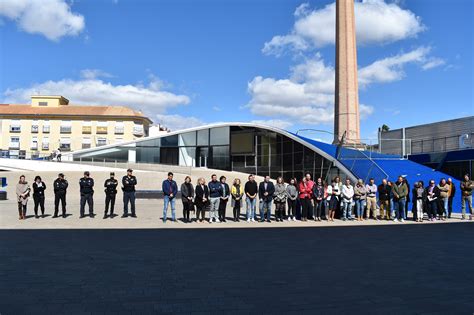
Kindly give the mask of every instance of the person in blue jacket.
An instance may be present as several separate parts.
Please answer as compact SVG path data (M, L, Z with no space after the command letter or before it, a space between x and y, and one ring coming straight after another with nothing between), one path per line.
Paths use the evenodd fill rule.
M174 173L170 172L168 174L168 178L164 180L162 184L162 188L164 196L163 222L166 223L167 219L167 215L168 205L171 204L172 216L172 221L176 223L176 217L175 198L177 194L178 190L177 184L173 179L173 174Z
M216 222L220 222L219 218L218 217L218 211L221 198L223 191L222 185L221 184L217 179L217 175L213 174L211 177L211 180L208 185L210 198L210 210L209 217L210 215L209 223Z

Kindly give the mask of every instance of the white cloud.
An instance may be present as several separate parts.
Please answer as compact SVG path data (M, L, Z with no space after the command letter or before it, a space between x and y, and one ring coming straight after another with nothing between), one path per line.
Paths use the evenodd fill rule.
M358 43L364 45L389 43L412 37L425 30L425 26L421 23L421 19L412 12L401 8L397 3L386 3L382 0L364 0L361 2L355 2L356 28L356 34ZM308 4L300 5L295 11L295 22L293 28L289 34L274 36L270 41L265 43L262 51L266 54L272 54L278 56L284 53L287 48L298 51L303 51L313 48L318 48L335 43L335 26L336 22L335 3L331 3L322 8L311 10Z
M82 32L85 26L84 17L79 14L71 12L70 4L64 0L2 0L0 3L0 15L16 22L19 28L27 33L36 34L40 34L51 40L56 41L65 36L75 36Z
M358 73L359 80L359 84L362 88L374 83L386 83L401 80L405 75L404 66L411 63L419 65L423 70L431 69L444 64L444 60L439 58L429 57L431 49L430 47L420 47L418 48L406 53L402 53L394 56L375 61L374 63L360 69Z
M190 98L185 95L179 95L158 89L155 83L152 81L147 85L134 85L130 84L122 85L115 85L97 78L76 80L70 79L64 79L57 81L49 81L33 84L29 87L24 88L8 89L4 93L4 103L29 103L31 95L37 94L52 95L63 95L71 100L72 104L113 105L121 105L130 107L151 113L164 113L168 108L190 103Z
M189 116L184 117L184 116L173 114L175 115L157 114L156 117L156 122L164 126L173 131L205 125L206 123L200 119L195 117Z

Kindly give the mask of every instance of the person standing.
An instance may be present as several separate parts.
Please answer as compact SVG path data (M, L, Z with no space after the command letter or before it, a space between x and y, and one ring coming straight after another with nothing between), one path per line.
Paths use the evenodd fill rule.
M296 221L296 204L298 196L298 190L296 186L296 180L292 177L289 184L286 188L287 195L288 197L287 202L288 200L288 221L292 221L290 220Z
M162 189L164 196L163 220L165 224L167 220L167 214L169 204L171 206L172 216L172 222L176 222L176 217L175 198L178 191L177 184L173 179L174 174L172 172L168 172L168 174L167 179L164 180L162 184Z
M196 220L199 220L200 223L204 222L205 218L205 210L208 205L209 207L209 191L208 187L205 182L205 179L201 177L200 179L199 177L195 190L195 204L197 209L196 214Z
M136 197L135 192L135 187L137 184L137 180L133 173L133 169L127 169L127 175L123 176L122 181L123 200L124 206L124 210L122 218L128 217L128 205L130 202L131 212L131 217L136 218L135 205L135 201Z
M315 182L313 181L310 173L307 173L305 176L306 180L306 184L308 191L309 196L308 213L307 218L310 219L314 219L314 213L315 209L313 207L313 200L312 202L313 196L313 189L315 185Z
M388 184L387 180L383 179L381 184L377 188L379 196L380 210L380 216L382 220L390 220L391 218L390 212L391 210L390 206L391 194L391 188Z
M218 213L221 195L222 195L222 188L221 184L217 180L217 176L218 175L214 174L211 176L211 180L208 185L210 197L210 204L209 223L216 222L220 222L219 218L218 217Z
M301 182L300 181L299 188L299 197L302 209L301 220L303 221L307 221L310 209L312 190L312 186L310 190L308 183L308 182L306 177L305 176Z
M373 178L370 178L369 183L365 186L367 194L367 209L366 218L369 219L372 212L373 219L378 220L377 213L376 214L377 208L377 200L376 196L378 188Z
M41 217L44 218L45 212L44 208L45 200L45 194L46 186L44 182L42 180L40 176L36 176L32 185L33 191L34 208L35 218L39 218L38 213L38 207L42 208L41 209Z
M186 176L184 182L181 186L181 198L183 205L183 219L185 223L189 223L192 221L190 217L190 213L195 210L194 209L194 202L193 202L195 191L193 186L191 182L191 178L190 176Z
M55 197L55 209L54 213L53 218L57 218L58 216L59 204L61 201L62 213L62 217L66 219L66 197L68 185L68 181L63 177L65 177L63 173L59 173L61 174L58 174L58 178L53 182L53 186Z
M412 198L414 203L413 207L415 211L414 216L416 215L416 218L413 219L417 222L423 222L423 211L425 207L426 194L423 183L424 182L420 181L416 183L415 182L415 187L413 189L413 198Z
M331 184L331 189L328 189L328 194L330 190L331 191L329 199L329 218L328 220L332 222L334 221L335 211L336 213L339 204L340 194L339 184L335 181L334 180Z
M430 180L429 185L426 189L427 203L428 212L429 220L432 221L436 221L439 209L439 205L440 191L438 187L436 185L434 180Z
M447 220L449 215L448 212L449 193L450 187L447 183L446 179L442 178L438 184L438 188L440 192L440 198L439 205L441 206L439 212L440 218L443 220Z
M59 147L56 151L56 156L57 162L61 162L62 154L61 155L61 150Z
M24 175L21 175L18 183L16 186L17 203L19 215L19 219L22 220L26 219L27 205L30 194L30 190L31 190L26 180Z
M322 219L329 221L329 205L332 195L332 185L331 185L324 181L324 218Z
M233 216L234 222L239 222L240 220L240 213L242 205L242 198L244 194L244 189L241 183L240 179L236 178L235 180L234 178L233 184L231 190L232 199L231 201L231 205L233 209Z
M462 218L463 221L466 217L466 203L469 208L470 214L470 220L474 219L473 218L472 201L472 191L474 188L474 182L470 179L468 174L466 174L463 180L460 185L461 193Z
M359 221L363 221L364 214L364 210L366 206L367 191L363 181L362 179L359 179L355 187L354 188L354 200L357 219ZM371 210L367 209L366 220L368 220L370 216L370 211ZM376 215L373 217L376 218Z
M116 173L112 172L110 174L110 178L108 179L104 182L105 202L105 211L103 219L105 219L109 217L113 220L114 214L114 209L117 191L118 182L115 178L115 174ZM109 205L110 207L110 216L108 215Z
M260 218L260 222L264 222L266 217L267 222L270 223L271 221L271 212L273 197L275 190L274 184L270 180L270 176L266 175L263 182L260 183L258 191L259 198Z
M349 220L353 220L352 214L352 210L354 193L354 188L351 184L351 183L350 179L346 179L346 181L342 188L343 210L342 220L344 221Z
M218 211L219 219L222 222L226 222L226 209L227 205L230 195L230 189L227 183L226 182L226 177L222 175L219 179L221 187L221 194L220 198Z
M257 183L255 181L254 175L253 174L249 175L248 180L245 185L244 190L246 196L246 200L247 212L246 210L247 218L247 222L255 222L256 203L258 191Z
M321 221L321 214L324 203L325 197L325 188L323 182L321 178L317 178L317 182L313 187L313 192L314 212L315 212L314 216L314 220L317 221Z
M449 186L448 206L448 218L451 218L452 208L453 200L456 192L456 188L451 178L448 178L447 182Z
M84 177L80 179L79 183L80 189L80 218L84 218L85 216L85 206L86 202L87 202L89 210L89 217L93 218L94 217L93 204L93 194L94 192L93 188L94 184L94 180L90 177L90 173L87 171L84 172Z
M394 208L396 212L394 220L396 223L399 219L400 222L404 222L405 216L405 211L404 206L405 208L406 197L408 193L408 189L406 185L402 176L399 176L397 182L392 185L392 189L393 197Z
M285 184L282 177L278 177L276 182L274 195L275 209L276 222L283 222L284 220L285 211L287 199L287 193L286 189Z

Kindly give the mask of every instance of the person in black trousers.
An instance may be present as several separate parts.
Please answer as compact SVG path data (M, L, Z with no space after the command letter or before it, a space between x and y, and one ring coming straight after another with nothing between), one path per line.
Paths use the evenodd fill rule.
M183 219L185 223L191 223L192 221L190 217L191 210L192 211L194 211L194 205L193 201L194 195L194 188L191 182L191 178L190 176L186 176L184 182L181 186L181 197L183 205Z
M448 218L451 218L452 209L453 199L454 197L456 192L456 188L454 184L453 183L451 178L448 178L447 182L450 187L450 189L448 199Z
M196 214L196 220L199 220L200 223L205 222L205 211L206 207L208 207L210 203L209 200L209 191L208 187L205 182L204 177L203 179L202 177L198 179L198 182L195 189L195 204L197 209ZM201 219L200 217L201 214Z
M94 184L94 180L90 177L90 173L87 171L84 172L84 177L80 179L79 183L80 189L80 218L84 218L85 216L85 206L86 202L87 202L89 210L89 217L93 218L94 214L93 207L93 195L94 191L93 188Z
M220 221L222 222L226 222L226 208L230 195L230 189L227 183L226 182L226 177L221 175L220 179L220 183L222 187L219 205L218 212L218 216Z
M57 218L58 216L59 204L61 201L62 211L62 217L66 219L66 195L68 186L68 182L64 179L64 174L60 173L59 175L58 173L58 178L54 181L53 186L55 197L55 209L54 213L53 218Z
M122 186L123 194L124 212L122 216L122 218L124 218L128 217L128 203L130 203L131 209L131 217L135 218L137 217L135 211L135 186L137 185L137 181L136 177L132 175L133 171L132 169L128 169L127 171L127 175L122 178L122 182L123 188Z
M109 217L112 218L114 217L114 207L116 198L118 182L114 177L116 173L112 172L110 174L110 178L106 180L104 184L106 197L105 200L105 211L103 219L105 219ZM108 214L109 206L110 204L110 217Z
M35 218L39 218L38 213L38 207L42 208L41 209L41 217L44 218L45 210L44 211L45 196L44 191L46 190L46 186L44 182L42 180L40 176L36 176L34 180L34 182L32 186L33 188L33 192L34 208Z

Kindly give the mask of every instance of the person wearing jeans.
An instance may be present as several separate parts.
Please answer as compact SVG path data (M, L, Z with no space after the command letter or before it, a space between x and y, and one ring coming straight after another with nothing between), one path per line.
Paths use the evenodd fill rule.
M210 197L210 210L209 217L210 215L209 223L216 222L220 222L218 215L219 206L221 198L222 192L222 188L221 183L217 181L217 176L218 175L214 174L211 176L211 180L208 185Z
M472 202L472 191L474 188L474 181L470 180L469 176L470 175L466 174L463 181L462 181L460 186L461 190L461 197L462 215L462 219L463 221L466 217L466 202L468 206L470 213L470 219L471 221L473 217Z
M176 214L175 201L176 201L175 197L178 191L177 184L173 179L173 174L174 173L170 172L168 174L168 178L164 180L162 184L162 188L164 196L163 221L165 224L167 220L167 214L168 206L171 205L172 217L172 221L176 223Z
M394 207L396 212L396 216L394 219L395 222L399 220L401 221L399 222L404 222L405 218L405 211L406 197L408 193L408 189L406 184L404 181L402 176L399 176L397 182L392 185L393 201Z
M248 180L245 185L244 188L244 192L246 196L246 210L247 222L255 222L256 203L258 191L258 187L253 174L249 175Z
M260 183L258 192L260 203L260 222L264 222L266 217L267 222L271 223L271 209L272 205L273 197L275 190L274 184L270 180L270 176L266 175L264 181Z
M343 210L343 212L342 221L351 220L353 220L352 215L352 210L354 193L354 189L352 185L351 184L350 179L346 179L346 183L342 187Z
M363 221L365 206L366 206L367 190L362 179L359 179L358 182L354 188L354 197L355 207L357 219L359 221ZM368 219L370 215L370 211L371 210L367 209L367 214L366 218Z

